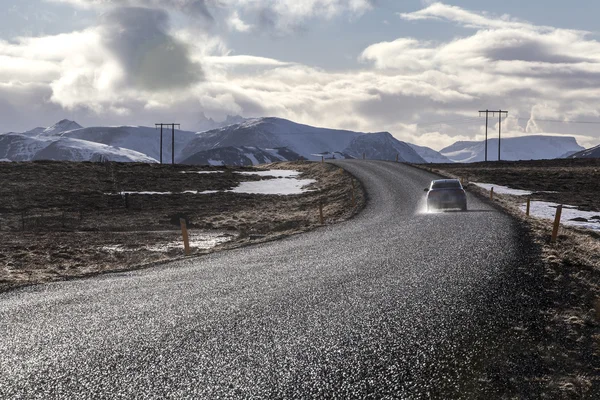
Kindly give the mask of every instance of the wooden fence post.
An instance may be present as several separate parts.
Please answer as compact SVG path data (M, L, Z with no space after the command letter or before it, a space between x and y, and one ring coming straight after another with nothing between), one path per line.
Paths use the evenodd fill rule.
M180 218L180 222L182 233L183 238L185 255L188 256L190 255L189 239L186 221L184 218Z
M551 243L555 243L557 239L560 223L563 205L558 205L557 208L555 218L552 235L551 239Z
M320 202L319 205L319 219L320 225L324 225L323 208L322 202Z

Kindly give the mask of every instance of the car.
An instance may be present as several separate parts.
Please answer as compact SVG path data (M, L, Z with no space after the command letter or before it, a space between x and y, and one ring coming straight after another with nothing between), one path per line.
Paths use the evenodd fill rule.
M459 209L463 211L467 211L467 200L466 193L461 183L458 179L442 179L438 180L433 180L430 185L430 187L425 189L427 193L427 210L429 211L437 209Z

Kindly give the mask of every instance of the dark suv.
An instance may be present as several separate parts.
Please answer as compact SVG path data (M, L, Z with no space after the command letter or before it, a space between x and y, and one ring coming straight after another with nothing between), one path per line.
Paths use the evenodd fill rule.
M427 209L428 211L436 209L451 209L455 208L463 211L467 211L467 201L466 194L459 180L457 179L443 179L441 180L435 180L431 182L430 188L426 189L427 195Z

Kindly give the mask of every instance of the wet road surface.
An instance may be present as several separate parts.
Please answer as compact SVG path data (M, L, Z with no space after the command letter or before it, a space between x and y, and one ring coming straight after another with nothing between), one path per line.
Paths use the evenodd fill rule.
M468 212L424 213L423 190L435 176L401 164L363 160L336 162L361 180L369 196L366 208L353 220L274 242L178 262L142 271L105 275L89 279L49 284L0 294L0 398L147 399L178 398L452 398L467 397L474 386L492 385L482 369L499 350L491 348L492 338L511 327L516 296L527 297L520 270L529 262L519 230L510 218L470 196Z

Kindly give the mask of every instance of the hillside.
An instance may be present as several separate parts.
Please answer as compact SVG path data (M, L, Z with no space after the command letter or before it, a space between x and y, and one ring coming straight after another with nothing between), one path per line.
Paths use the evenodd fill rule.
M414 162L424 162L410 147L394 138L388 133L371 134L342 130L313 127L278 118L257 118L223 128L200 133L191 141L187 145L182 152L182 159L186 159L192 155L202 151L223 147L256 147L264 149L285 147L309 160L317 160L321 158L320 154L327 154L337 152L345 153L357 157L366 152L368 158L378 158L378 155L390 153L386 158L391 159L395 158L396 153L400 151L400 159L410 159ZM386 150L382 149L386 144L390 147ZM361 136L358 142L354 141Z
M248 147L242 146L238 147L228 146L202 151L195 154L182 161L182 164L223 166L224 165L249 166L284 161L295 161L302 160L303 157L285 148L271 149L262 149L255 147Z
M363 134L355 138L342 152L346 153L356 158L362 158L364 153L366 158L371 159L395 161L397 154L399 162L425 163L424 159L418 155L416 151L409 145L396 139L389 132Z
M579 151L583 150L574 137L531 135L532 136L515 137L502 139L501 155L501 159L506 161L529 160L552 159L559 158L569 151ZM441 150L440 153L444 156L455 162L465 163L466 162L477 162L485 160L485 141L460 141ZM488 160L492 161L498 159L498 138L488 140Z
M600 158L600 145L595 147L578 152L568 156L568 158Z
M416 144L406 143L416 151L418 155L424 159L428 163L448 163L453 162L439 152L432 149L428 147L415 145Z

